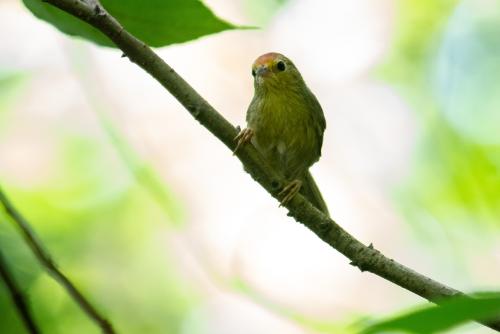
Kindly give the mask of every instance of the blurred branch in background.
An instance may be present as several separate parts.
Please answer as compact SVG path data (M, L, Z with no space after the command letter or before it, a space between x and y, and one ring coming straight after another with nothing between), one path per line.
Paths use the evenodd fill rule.
M37 334L41 333L41 332L37 325L31 312L26 298L20 288L17 284L13 274L10 269L8 264L1 251L0 252L0 275L4 281L5 285L11 296L12 301L14 304L25 326L29 333L33 334Z
M78 78L82 88L82 91L96 116L100 127L106 135L113 148L117 153L118 157L131 175L159 207L167 219L175 225L180 225L183 220L182 213L183 211L179 202L151 165L142 159L132 147L123 133L118 127L114 125L110 115L105 111L113 109L112 103L106 99L103 93L103 88L98 74L93 71L95 64L92 60L89 52L83 47L73 47L68 50L68 57L72 67Z
M20 214L7 197L0 187L0 200L6 212L11 219L17 226L30 248L46 271L57 281L63 286L75 301L87 315L101 327L103 333L110 334L114 334L115 332L111 323L100 314L97 310L68 278L57 266L45 248L35 234L27 220Z
M101 31L117 45L131 61L137 64L158 80L173 95L181 102L192 115L197 120L231 149L235 146L233 140L237 130L212 107L144 43L138 40L128 32L96 2L73 2L62 0L45 0L50 3L90 24ZM353 261L350 263L365 271L369 271L378 275L435 303L441 303L443 298L462 294L462 293L424 276L384 256L371 245L367 247L350 235L332 220L317 210L301 196L296 196L287 207L290 215L307 226L323 240ZM248 172L271 194L276 198L284 179L268 167L253 147L247 147L237 154ZM482 323L500 332L500 321L494 320Z

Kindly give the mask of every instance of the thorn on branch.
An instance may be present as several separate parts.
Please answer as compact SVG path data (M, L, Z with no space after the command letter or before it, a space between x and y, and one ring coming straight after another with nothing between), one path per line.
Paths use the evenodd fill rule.
M360 261L352 260L349 264L356 267L362 272L368 271L367 270L367 266L361 263Z
M94 7L94 14L98 17L102 17L106 16L106 12L101 8L99 4L96 4Z

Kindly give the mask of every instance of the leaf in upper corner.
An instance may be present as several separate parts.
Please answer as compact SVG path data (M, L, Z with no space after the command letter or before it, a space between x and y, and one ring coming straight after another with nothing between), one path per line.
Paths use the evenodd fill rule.
M462 296L453 298L444 302L439 306L429 306L386 320L373 324L362 331L363 334L388 333L391 332L403 333L426 334L440 333L453 327L477 319L486 319L500 314L500 293L478 294L476 298Z
M149 45L155 47L159 47L191 40L207 35L227 30L240 28L217 17L200 0L101 0L103 7L123 25L129 32ZM55 7L40 0L22 0L27 8L37 17L51 24L68 35L82 37L102 46L115 46L112 42L102 33L88 24Z
M38 0L23 0L23 2L28 9L38 18L51 24L61 31L71 36L77 36L91 41L99 45L106 46L113 46L113 43L103 34L95 28L65 12L51 5Z

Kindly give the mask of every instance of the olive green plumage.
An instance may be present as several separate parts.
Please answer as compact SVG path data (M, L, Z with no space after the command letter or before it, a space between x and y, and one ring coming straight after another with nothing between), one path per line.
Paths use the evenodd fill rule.
M314 94L310 91L296 67L289 59L279 53L268 53L258 58L252 68L255 92L247 112L247 126L252 132L251 142L275 169L282 171L289 181L298 180L302 182L300 192L305 196L319 209L328 214L327 207L313 179L308 170L310 166L319 160L326 124L322 109Z

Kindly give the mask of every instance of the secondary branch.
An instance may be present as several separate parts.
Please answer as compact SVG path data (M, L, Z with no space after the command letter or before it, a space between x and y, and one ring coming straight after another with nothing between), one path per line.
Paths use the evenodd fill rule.
M14 206L5 194L0 187L0 202L11 219L16 225L22 234L26 242L39 261L47 272L66 289L69 294L86 314L95 322L100 326L104 334L114 334L115 332L110 322L104 318L71 281L58 267L49 254L44 248L42 244L38 239L28 222Z
M11 296L12 301L14 304L26 328L30 334L37 334L41 333L33 317L25 297L23 293L16 283L14 276L11 271L2 253L0 251L0 276L3 280Z

